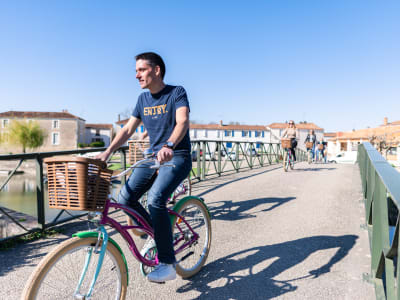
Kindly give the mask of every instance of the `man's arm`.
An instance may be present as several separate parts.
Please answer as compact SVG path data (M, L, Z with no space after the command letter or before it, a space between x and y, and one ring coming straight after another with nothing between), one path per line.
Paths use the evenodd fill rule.
M189 128L189 108L185 106L179 107L176 111L176 125L171 135L168 140L169 141L176 145L180 143ZM168 148L164 147L158 152L157 158L161 163L171 160L173 156L173 150Z
M117 149L125 143L131 136L135 131L139 124L140 124L141 120L137 118L132 116L127 123L116 136L113 140L109 147L102 153L96 156L95 158L104 161L106 161L109 156Z

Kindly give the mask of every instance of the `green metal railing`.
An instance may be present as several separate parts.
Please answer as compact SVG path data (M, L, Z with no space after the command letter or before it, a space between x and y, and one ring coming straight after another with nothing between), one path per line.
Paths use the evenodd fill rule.
M399 249L399 232L400 184L400 173L391 166L370 143L362 143L358 149L358 160L362 182L363 193L365 200L366 217L371 251L371 272L370 276L375 285L376 299L400 299L399 264L398 265Z
M38 227L28 229L15 218L0 207L0 212L7 216L10 220L18 226L24 231L21 235L32 232L45 229L50 227L82 216L83 214L71 216L64 210L61 210L57 216L51 222L46 222L45 209L44 181L43 178L43 159L47 157L65 155L82 154L92 152L104 151L106 148L94 148L89 149L49 152L6 155L0 155L0 161L19 161L15 167L9 174L2 184L0 184L0 190L1 192L10 180L16 173L24 161L33 160L35 161L36 171L36 195L37 219ZM125 146L118 149L121 159L121 165L124 169L126 166L126 152L129 147ZM60 219L64 212L68 214L68 217ZM8 238L1 238L0 241L8 239ZM125 182L125 178L122 178L122 182ZM9 238L15 237L13 236Z
M192 153L194 153L194 159L192 173L192 178L196 178L200 180L206 179L206 176L215 175L221 176L222 173L250 169L280 163L283 155L283 150L279 143L246 142L211 140L192 140ZM303 161L307 160L307 152L296 148L297 161ZM231 145L228 149L227 145Z
M238 172L242 170L251 169L268 165L280 163L283 155L283 150L279 144L275 143L263 143L224 141L196 140L192 142L192 152L195 153L192 172L192 179L196 178L200 181L211 175L221 176L222 173L229 172ZM45 207L43 159L47 157L66 155L82 154L92 152L104 151L106 148L90 149L49 152L7 155L0 155L0 161L18 161L15 167L10 173L4 182L0 184L0 191L6 186L9 181L16 173L23 162L29 160L34 160L36 168L36 188L37 222L39 227L28 229L10 214L0 207L0 211L9 218L25 232L21 235L35 231L42 230L53 226L82 216L83 214L72 216L65 210L61 210L55 218L49 222L46 222ZM124 146L119 149L121 165L122 169L126 169L127 164L126 160L128 147ZM306 154L304 151L297 149L297 160L302 161L306 160ZM125 183L126 178L122 178L121 183ZM65 218L60 218L65 214L69 215ZM1 241L9 238L0 238ZM228 148L228 143L233 146ZM231 156L234 150L235 156ZM211 154L207 157L207 153ZM248 149L254 149L254 151Z

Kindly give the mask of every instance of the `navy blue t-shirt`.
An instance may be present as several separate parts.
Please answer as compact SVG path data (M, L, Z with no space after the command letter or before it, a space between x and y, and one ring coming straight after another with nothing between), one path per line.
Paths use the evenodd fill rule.
M156 152L160 150L170 137L176 125L176 109L183 107L189 107L186 91L182 86L176 86L166 85L165 88L156 94L152 94L149 92L143 92L139 97L136 106L133 111L132 116L141 119L149 135L151 148ZM191 147L190 142L189 129L180 143L175 146L175 150L186 150L190 151Z

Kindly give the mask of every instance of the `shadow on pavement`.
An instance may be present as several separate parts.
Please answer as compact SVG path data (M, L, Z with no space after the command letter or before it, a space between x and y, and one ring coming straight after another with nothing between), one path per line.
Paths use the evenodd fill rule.
M306 167L303 169L296 169L294 170L303 171L330 171L338 169L336 168L332 168L326 167L318 168Z
M38 264L36 259L46 256L47 252L41 252L38 250L47 246L50 252L55 246L67 239L71 238L73 233L84 230L88 230L88 221L75 221L73 224L67 223L57 227L63 235L51 236L34 241L28 242L20 244L5 250L0 251L0 259L1 263L0 268L0 276L3 276L10 272L11 272L20 267L34 265ZM35 263L31 262L35 261Z
M296 197L287 197L285 198L263 198L253 199L242 201L230 201L232 200L224 201L210 202L208 206L213 219L234 221L247 218L252 218L256 217L256 213L269 211L290 201L296 199ZM272 206L268 208L253 212L249 213L245 212L254 209L252 208L265 204L272 204Z
M297 287L293 282L297 280L308 278L312 279L329 272L332 266L338 262L346 256L357 240L358 236L354 235L345 235L341 236L315 236L273 245L255 247L245 250L237 252L217 260L205 266L197 275L190 279L188 283L177 289L177 293L183 293L194 289L202 294L194 299L270 299L289 292L295 291ZM330 258L329 262L316 269L312 270L300 277L282 281L274 279L278 275L285 271L302 262L314 252L333 248L339 248L334 255Z
M273 168L256 173L248 176L237 178L234 179L220 184L210 183L212 184L208 185L213 187L201 193L196 195L196 196L201 197L224 186L234 182L246 179L260 175L266 173L282 168L283 167L279 166ZM228 176L236 173L232 173L225 176ZM214 180L214 178L210 178L209 180ZM202 183L202 181L198 182L200 183L195 183L197 184ZM217 177L220 178L222 177Z

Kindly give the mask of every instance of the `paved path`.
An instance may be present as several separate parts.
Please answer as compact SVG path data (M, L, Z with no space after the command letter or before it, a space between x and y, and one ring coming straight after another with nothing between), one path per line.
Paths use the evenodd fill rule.
M286 173L275 165L212 179L194 185L194 194L201 195L205 198L213 217L213 232L212 249L206 265L201 272L189 280L178 279L163 285L149 283L142 277L137 264L128 252L125 242L121 242L130 267L130 279L128 299L333 299L375 299L373 286L362 280L362 274L369 271L370 255L367 232L359 227L364 223L364 214L358 165L311 165L299 163L294 171ZM38 262L54 245L67 238L77 227L85 225L75 223L62 235L21 245L14 249L0 252L0 299L19 299L24 283Z

